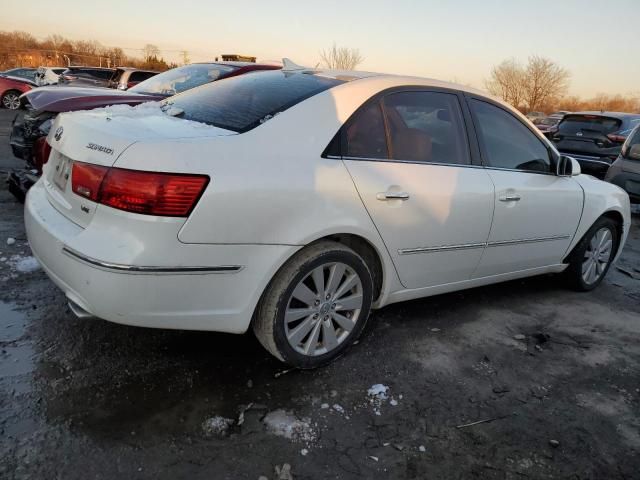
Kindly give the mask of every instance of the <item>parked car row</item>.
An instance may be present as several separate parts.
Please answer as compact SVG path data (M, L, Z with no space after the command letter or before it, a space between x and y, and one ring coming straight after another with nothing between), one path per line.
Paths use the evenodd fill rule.
M318 367L338 358L355 342L365 327L370 310L396 302L545 273L563 273L574 288L584 291L596 288L620 254L630 227L629 197L620 188L582 174L579 162L560 153L518 110L469 87L413 77L304 68L285 60L281 69L215 64L191 66L180 72L166 72L103 100L46 99L53 89L35 90L26 97L45 120L37 128L40 139L48 130L42 176L27 193L24 219L31 249L51 279L67 296L72 311L82 318L95 317L129 325L242 333L251 328L263 346L277 358L300 369ZM86 104L141 103L148 99L166 98L136 106L122 105L72 113L74 101ZM628 151L630 159L639 152L633 145Z
M15 110L23 106L18 99L21 94L36 87L52 85L100 87L126 90L158 74L158 72L125 67L117 68L82 67L39 67L38 69L26 68L18 68L0 72L0 102L2 107Z

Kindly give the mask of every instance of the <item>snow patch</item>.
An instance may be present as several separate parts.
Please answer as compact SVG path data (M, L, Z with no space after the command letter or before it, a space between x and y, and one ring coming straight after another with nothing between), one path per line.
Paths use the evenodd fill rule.
M8 239L7 237L6 243L7 245L11 245L15 244L15 239L11 237L9 237Z
M278 409L270 412L264 417L263 421L270 433L295 441L310 442L316 440L317 434L311 424L310 420L306 418L300 419L295 416L292 412L288 412L282 409Z
M389 389L389 387L382 384L375 384L369 388L367 392L369 396L379 398L377 399L386 400L387 398L387 393Z
M367 393L369 398L369 402L372 404L374 413L376 415L381 415L381 406L388 398L389 387L385 385L381 384L374 384L368 389Z
M31 273L36 271L40 269L41 267L38 261L35 257L31 256L23 257L19 255L15 255L10 258L9 262L16 271L23 273Z
M205 434L209 436L214 435L224 435L235 421L232 419L219 416L215 416L205 420L202 425L202 428Z
M92 110L86 110L82 112L94 115L106 115L109 121L117 122L122 119L126 119L159 116L157 117L175 118L183 112L179 109L171 106L170 102L164 105L160 102L156 101L154 102L146 102L133 106L122 104L114 105ZM180 122L188 122L191 127L196 128L214 130L219 130L218 128L201 122L183 119L179 119Z

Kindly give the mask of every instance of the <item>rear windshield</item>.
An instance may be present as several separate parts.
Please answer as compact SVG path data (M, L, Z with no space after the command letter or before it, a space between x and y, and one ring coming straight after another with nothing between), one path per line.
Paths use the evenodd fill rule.
M143 94L165 95L167 96L174 95L216 80L221 76L234 71L236 67L218 64L192 64L166 71L151 78L128 90L131 92Z
M622 123L619 119L594 115L567 115L559 125L559 133L566 135L586 134L591 133L600 134L604 135L615 132L619 129Z
M238 132L245 132L263 123L279 113L310 97L337 85L344 83L344 80L329 78L310 73L293 73L274 70L250 73L240 76L212 83L167 99L164 103L183 111L177 116Z

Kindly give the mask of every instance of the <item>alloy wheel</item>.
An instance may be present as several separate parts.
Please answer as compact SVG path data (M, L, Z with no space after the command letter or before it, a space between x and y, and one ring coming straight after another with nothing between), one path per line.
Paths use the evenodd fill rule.
M340 262L332 262L317 266L296 285L287 303L284 320L286 337L291 347L303 355L316 356L325 354L335 349L347 338L358 322L363 305L363 290L361 278L350 266Z
M605 272L610 261L613 249L613 238L611 232L608 228L604 227L596 231L588 245L584 255L582 266L582 278L587 285L591 285L598 281Z
M20 106L20 101L19 97L20 96L15 93L10 92L10 93L5 94L2 99L3 106L8 109L13 110L17 110Z

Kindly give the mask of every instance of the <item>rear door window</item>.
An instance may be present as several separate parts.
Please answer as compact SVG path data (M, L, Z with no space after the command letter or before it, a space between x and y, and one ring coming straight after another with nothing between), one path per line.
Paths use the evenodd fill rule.
M501 108L480 100L472 99L469 103L475 118L476 128L483 151L483 159L489 167L547 173L551 172L551 163L549 151L543 142L539 139L521 122L517 118Z
M196 121L238 132L244 132L252 129L269 120L280 113L310 97L337 85L344 83L344 81L312 73L295 73L274 70L250 73L229 79L211 83L184 92L164 101L164 105L170 105L182 111L178 117Z
M345 153L345 157L361 158L388 159L388 150L384 120L380 103L379 101L373 101L357 112L347 125L344 131Z
M462 114L457 96L449 93L412 91L388 94L384 99L385 114L390 138L390 158L398 160L448 164L470 164L468 144L463 126Z

